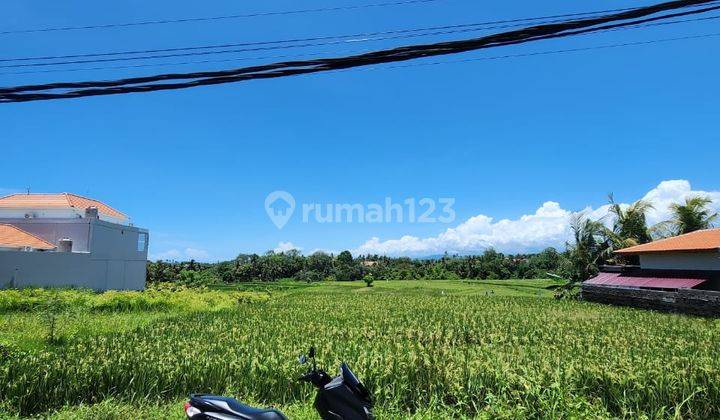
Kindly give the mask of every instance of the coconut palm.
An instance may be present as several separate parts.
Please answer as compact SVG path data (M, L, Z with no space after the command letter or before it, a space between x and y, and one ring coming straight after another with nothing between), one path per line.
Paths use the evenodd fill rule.
M708 206L713 202L709 197L695 196L697 197L686 198L685 203L681 204L676 203L669 206L673 217L664 223L674 235L679 235L703 229L707 229L713 227L713 223L719 218L718 213L713 212Z
M565 272L572 282L577 282L586 280L596 274L598 270L597 266L607 259L611 250L610 241L607 235L608 229L599 221L591 220L582 213L578 213L573 216L570 224L573 232L573 242L567 244L567 256L568 266Z
M609 196L609 212L613 214L615 218L610 236L612 240L615 249L621 249L627 247L645 243L652 241L651 235L647 225L646 216L647 211L653 209L652 203L644 200L639 200L624 208L619 204L614 201L612 193Z

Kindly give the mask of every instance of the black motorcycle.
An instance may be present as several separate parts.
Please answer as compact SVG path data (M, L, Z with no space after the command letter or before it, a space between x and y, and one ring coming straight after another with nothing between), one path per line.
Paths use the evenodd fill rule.
M323 420L373 420L371 396L346 363L341 363L339 375L333 378L324 371L316 368L315 355L315 349L311 346L307 356L302 354L299 358L300 365L311 361L311 367L306 373L299 377L300 381L312 383L317 389L317 395L313 404ZM231 420L287 420L286 416L277 409L270 408L264 409L252 407L241 403L233 398L213 395L199 394L190 394L190 400L183 406L189 419L196 420L212 419Z

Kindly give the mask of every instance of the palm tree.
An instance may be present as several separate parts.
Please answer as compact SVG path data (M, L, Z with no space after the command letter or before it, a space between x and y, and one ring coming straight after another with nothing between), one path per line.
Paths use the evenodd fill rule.
M647 211L653 209L653 205L649 202L644 200L639 200L624 208L619 204L614 201L612 193L609 195L610 213L616 215L610 235L615 249L620 249L653 241L647 225L646 216Z
M573 232L573 243L567 244L567 254L569 267L565 270L571 282L577 282L586 280L596 274L598 270L597 265L607 259L611 250L610 241L607 235L608 229L599 221L591 220L582 213L576 213L571 221L571 228Z
M661 223L667 226L672 234L679 235L703 229L707 229L713 227L713 222L719 218L718 213L713 212L708 206L713 202L709 197L695 196L697 197L687 198L684 204L671 204L670 209L672 213L672 219Z

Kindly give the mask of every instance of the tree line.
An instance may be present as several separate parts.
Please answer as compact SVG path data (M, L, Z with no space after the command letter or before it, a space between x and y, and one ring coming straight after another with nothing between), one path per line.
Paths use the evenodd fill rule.
M490 249L479 255L445 255L439 258L418 259L375 255L363 255L355 257L347 250L336 255L320 252L305 256L296 250L284 252L269 252L264 255L252 254L241 254L233 260L215 263L157 261L148 263L147 282L171 282L191 285L218 282L227 283L289 279L309 282L322 281L390 280L451 279L479 279L544 278L558 276L573 282L583 281L595 275L602 264L637 264L636 257L621 257L614 254L616 250L662 238L686 233L711 227L718 216L709 209L712 200L702 197L693 197L680 204L673 204L670 208L672 219L648 227L646 215L652 207L651 203L640 200L628 206L618 204L609 196L609 214L612 220L592 220L582 213L576 214L571 222L573 237L563 253L551 247L535 254L504 254Z
M563 254L551 247L539 253L507 255L490 249L479 255L462 256L446 255L439 258L415 259L404 257L396 258L378 255L364 255L355 257L347 250L336 255L319 252L306 256L295 250L278 253L271 251L264 255L242 254L233 260L210 264L191 262L150 262L148 266L148 282L201 283L214 280L226 283L257 281L275 281L281 279L292 279L309 282L322 281L357 281L369 276L374 280L472 279L545 278L551 273L560 271L565 259Z

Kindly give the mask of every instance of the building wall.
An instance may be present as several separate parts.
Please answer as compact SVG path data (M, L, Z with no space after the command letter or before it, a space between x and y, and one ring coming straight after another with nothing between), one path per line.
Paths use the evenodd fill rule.
M7 219L26 219L26 216L31 216L30 219L37 218L66 219L73 219L81 217L81 214L76 210L72 208L39 209L34 208L2 208L0 211L0 218Z
M665 311L685 313L702 316L708 316L717 318L720 314L720 291L688 289L678 289L674 291L670 291L616 287L583 284L581 293L583 300L594 302L618 305Z
M67 286L89 288L96 290L141 290L145 288L147 256L147 231L136 227L114 224L95 219L73 219L57 222L54 228L50 222L33 220L26 223L11 223L22 229L38 234L46 239L66 237L73 239L73 253L49 252L0 251L0 287L24 287L28 286L47 287ZM146 235L142 249L138 249L138 240L141 235ZM10 222L0 219L1 224ZM76 248L75 241L79 243Z
M147 235L147 231L134 227L119 225L100 221L96 221L91 225L90 236L91 239L90 248L94 258L99 259L120 259L134 261L140 260L147 261L147 245L142 251L138 251L138 247L139 235L143 234Z
M720 270L720 252L678 252L676 253L666 253L646 254L640 255L640 264L643 269L687 270Z
M89 253L26 252L20 251L1 251L0 256L0 288L13 287L69 287L88 288L99 291L108 290L143 290L145 286L146 262L113 260L94 260Z

